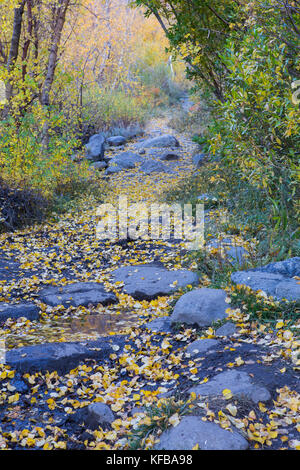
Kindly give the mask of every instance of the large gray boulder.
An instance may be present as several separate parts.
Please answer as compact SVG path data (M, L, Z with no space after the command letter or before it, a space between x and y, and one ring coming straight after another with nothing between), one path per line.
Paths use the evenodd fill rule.
M27 302L23 302L19 304L12 304L0 303L0 323L5 322L8 318L17 319L23 317L28 319L32 321L39 319L39 308L35 304Z
M227 317L226 312L228 306L225 301L226 297L226 293L222 290L218 289L203 288L194 290L183 295L177 302L172 313L171 318L172 323L178 323L176 322L185 323L191 325L196 324L201 327L210 325L215 321L223 319Z
M40 300L47 305L53 306L62 305L67 308L71 306L75 307L82 306L87 306L90 304L95 305L99 304L106 305L116 303L117 299L114 293L110 292L107 292L102 284L94 282L79 282L61 287L49 287L42 289L39 293Z
M268 390L264 387L254 382L250 375L245 372L241 372L236 370L228 370L217 375L206 383L193 387L188 391L191 393L193 392L202 397L211 396L222 396L222 392L226 389L231 391L234 396L245 397L256 403L270 400L271 396Z
M158 161L153 160L149 160L141 165L140 167L140 171L148 175L154 173L173 173L169 168L162 163Z
M163 267L150 265L138 265L134 266L122 267L116 270L112 274L112 278L114 282L124 282L124 289L126 293L139 300L151 300L161 296L170 295L179 289L188 285L194 285L198 283L198 277L195 273L185 270L170 271Z
M255 291L262 290L268 295L275 297L276 299L299 300L300 298L300 285L298 280L292 277L300 275L300 257L296 257L280 262L274 263L258 268L252 270L235 272L231 275L231 279L235 284L248 286Z
M179 147L180 145L178 141L175 137L171 135L165 134L166 135L157 136L159 137L150 138L137 144L137 148L149 148L156 147L160 148L171 147Z
M104 156L105 146L105 139L104 135L100 133L101 134L96 134L92 136L89 140L88 144L85 146L86 152L86 157L91 160L94 161L98 161L103 160Z
M78 410L75 414L70 416L69 420L77 423L78 424L83 424L87 429L92 430L98 429L100 425L103 429L104 428L110 425L115 419L114 413L113 413L108 405L98 402L100 403L94 403Z
M160 442L155 447L156 450L191 450L198 444L200 450L244 450L248 448L248 441L236 431L231 432L222 428L215 423L205 422L198 416L185 416L177 426L163 432L160 438Z

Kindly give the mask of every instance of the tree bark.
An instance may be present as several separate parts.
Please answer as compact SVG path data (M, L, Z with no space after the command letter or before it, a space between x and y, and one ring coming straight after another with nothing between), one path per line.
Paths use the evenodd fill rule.
M70 0L60 0L59 5L57 9L57 14L54 20L54 25L49 53L46 76L42 90L41 97L41 103L45 109L47 115L50 104L50 95L52 87L54 80L57 63L57 59L63 28L65 23L66 15L68 9L70 4ZM42 131L42 146L44 150L48 150L49 140L49 124L47 118Z
M10 76L14 68L14 66L18 57L19 51L20 40L22 28L23 15L25 6L26 0L22 0L22 1L16 9L15 7L14 14L13 31L10 45L10 49L7 64L8 80L6 84L5 96L6 96L7 103L4 109L4 117L7 117L8 113L9 113L10 103L13 93L13 83Z

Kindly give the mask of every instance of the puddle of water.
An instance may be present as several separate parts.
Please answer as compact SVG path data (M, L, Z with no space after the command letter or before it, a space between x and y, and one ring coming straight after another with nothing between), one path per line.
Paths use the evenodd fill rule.
M139 316L135 313L126 313L122 312L122 314L113 314L85 315L84 317L70 318L58 318L45 323L40 323L34 328L31 327L30 331L25 332L22 334L19 332L8 334L5 341L7 349L49 342L61 342L84 341L94 340L102 336L107 336L111 333L119 334L126 333L129 327L137 326L139 322Z

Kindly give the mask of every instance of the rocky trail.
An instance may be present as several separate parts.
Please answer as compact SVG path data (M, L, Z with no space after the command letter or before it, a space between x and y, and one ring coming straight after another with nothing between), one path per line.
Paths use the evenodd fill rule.
M95 208L76 215L66 214L56 223L47 223L21 231L0 235L0 449L195 449L233 450L256 449L300 449L300 426L299 341L295 332L299 326L299 318L292 328L280 320L271 327L251 321L248 313L232 305L230 284L226 290L212 288L209 280L199 275L196 264L189 258L183 240L128 239L113 241L96 239L97 216ZM161 195L201 169L198 164L202 157L193 141L187 135L177 135L168 125L168 116L148 122L145 135L128 142L121 136L111 138L108 146L101 136L90 140L87 152L99 177L109 180L109 190L104 202L116 204L120 195L126 195L129 203L141 202L147 205L161 200ZM206 249L220 249L232 264L232 283L245 285L275 299L300 300L300 257L249 270L244 262L250 249L246 242L228 237L223 240L210 240ZM209 211L209 224L219 214ZM182 106L188 110L189 104L184 96ZM199 194L200 201L207 196Z

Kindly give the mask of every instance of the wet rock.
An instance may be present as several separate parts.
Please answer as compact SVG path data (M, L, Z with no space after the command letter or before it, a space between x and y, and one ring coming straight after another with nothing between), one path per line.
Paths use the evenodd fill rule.
M235 324L231 322L227 322L219 328L215 332L217 336L230 336L236 333L236 326Z
M107 292L102 284L94 282L78 282L70 285L59 287L48 287L39 291L40 300L44 303L51 306L63 305L65 308L72 306L76 307L81 306L87 306L90 304L95 305L99 304L106 305L113 304L118 300L113 292Z
M156 147L160 148L171 147L179 147L180 145L178 141L175 137L171 135L166 134L157 137L151 138L137 144L137 148L149 148Z
M9 318L16 319L24 317L32 321L39 319L39 308L35 304L27 302L26 304L25 302L20 304L12 304L0 303L0 323L5 321Z
M187 347L186 352L187 353L192 355L193 356L204 353L213 348L216 348L220 343L220 341L212 339L200 339L193 342Z
M236 431L231 432L220 427L216 424L202 421L201 417L197 416L185 416L177 426L163 432L161 436L160 441L155 447L156 450L191 450L198 444L200 450L244 450L248 448L248 441Z
M69 420L77 423L78 424L83 424L87 429L94 430L100 427L104 428L112 423L115 419L114 413L111 410L109 406L103 403L94 403L78 410L75 414L70 416Z
M151 300L161 296L169 295L181 288L190 284L193 285L198 283L198 277L195 273L185 270L170 271L160 266L146 265L138 265L119 268L112 273L112 278L114 282L124 282L124 289L126 293L138 300Z
M219 289L202 288L200 289L194 290L183 295L177 302L172 313L171 318L172 323L178 323L176 322L185 323L191 325L197 324L199 326L210 326L214 321L223 319L227 317L226 312L228 306L225 301L226 297L226 293Z
M85 148L86 152L86 158L87 158L93 161L98 161L103 160L104 156L105 146L105 139L104 135L100 133L101 134L96 134L94 135L90 138L88 143Z
M190 393L194 392L198 395L203 396L222 396L223 390L227 389L231 391L234 396L245 397L256 403L270 400L271 396L268 390L264 387L254 382L250 375L245 372L241 372L236 370L228 370L217 375L207 382L208 383L201 384L190 389Z
M102 338L96 341L89 342L57 343L47 343L39 345L22 347L16 349L8 350L5 357L6 363L16 370L22 373L28 372L47 371L56 371L60 373L65 373L78 366L80 362L95 359L98 363L105 359L109 358L110 354L115 353L116 346L122 350L125 338L114 336L113 339L109 338Z

